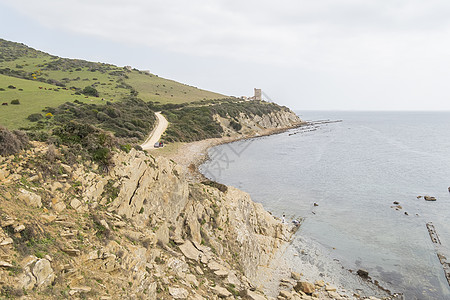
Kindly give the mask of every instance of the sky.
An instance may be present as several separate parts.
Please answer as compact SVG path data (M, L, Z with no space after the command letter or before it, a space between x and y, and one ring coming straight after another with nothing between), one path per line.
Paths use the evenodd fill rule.
M65 0L0 0L0 38L23 43L29 46L58 56L110 63L121 66L127 65L201 88L235 96L251 96L255 87L260 88L271 100L297 110L450 110L450 0L280 0L276 1L236 0Z

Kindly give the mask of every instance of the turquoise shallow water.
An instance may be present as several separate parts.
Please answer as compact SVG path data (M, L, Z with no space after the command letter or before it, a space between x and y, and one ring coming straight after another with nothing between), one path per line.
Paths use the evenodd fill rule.
M218 146L208 151L211 159L200 168L207 177L249 192L253 200L261 203L276 216L286 215L288 219L306 217L299 234L320 245L346 269L356 270L361 268L367 270L372 278L392 291L405 293L405 299L450 299L450 290L441 265L437 257L438 252L450 258L450 194L448 190L450 183L450 112L297 112L303 120L343 120L341 122L296 129L281 134ZM426 225L429 221L433 223L441 241L441 245L432 244ZM437 202L427 202L422 199L417 199L417 195L431 195L437 197ZM400 202L401 210L392 209L394 200Z

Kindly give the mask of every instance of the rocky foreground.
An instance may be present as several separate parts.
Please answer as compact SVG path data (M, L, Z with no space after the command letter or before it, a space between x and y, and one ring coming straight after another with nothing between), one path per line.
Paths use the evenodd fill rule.
M187 169L164 157L155 157L148 153L132 149L127 153L119 150L114 156L114 166L106 173L98 171L98 165L80 160L72 165L65 164L60 149L41 143L34 142L31 148L16 155L0 158L0 296L7 298L37 299L270 299L262 293L262 287L253 283L292 236L292 227L282 223L250 199L249 195L239 190L212 182L201 182L189 179ZM300 274L292 272L292 278L281 281L278 299L341 299L335 288L320 281L313 283L304 282Z

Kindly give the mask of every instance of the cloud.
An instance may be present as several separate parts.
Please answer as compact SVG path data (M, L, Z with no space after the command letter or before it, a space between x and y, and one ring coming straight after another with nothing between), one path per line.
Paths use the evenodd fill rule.
M47 27L56 28L76 33L90 35L119 42L147 46L169 51L201 56L224 57L237 60L279 65L321 69L357 68L361 64L376 68L384 64L391 64L403 60L411 61L424 56L440 54L439 48L448 47L449 21L450 4L439 1L387 1L325 0L321 1L293 0L268 1L204 0L183 1L179 0L132 0L127 2L115 0L86 0L70 1L44 0L38 1L16 0L7 4ZM439 47L431 49L426 45L435 44Z
M69 1L47 0L34 1L26 0L0 1L5 6L48 28L56 28L69 35L74 33L143 48L155 49L160 53L182 54L186 57L197 57L199 62L206 57L211 61L225 61L234 65L229 70L241 69L240 65L247 65L245 72L261 70L288 77L291 86L302 80L308 81L307 74L317 74L308 86L302 86L301 92L308 96L320 98L326 103L327 99L337 97L350 106L364 98L370 97L372 106L379 97L388 99L381 106L389 107L405 93L405 99L413 99L418 103L432 92L434 98L442 100L446 93L444 84L450 59L447 52L450 47L450 2L434 0L323 0L319 1L301 0L258 1L254 0L164 0L81 0ZM252 74L256 81L263 78L262 74Z

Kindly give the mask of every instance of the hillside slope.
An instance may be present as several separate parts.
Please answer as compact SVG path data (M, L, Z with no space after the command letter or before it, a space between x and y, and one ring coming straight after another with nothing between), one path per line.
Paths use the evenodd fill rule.
M20 103L33 104L25 109L22 104L10 107L5 111L5 106L0 107L0 125L13 129L31 125L26 119L30 113L40 113L47 105L55 107L66 102L72 102L76 100L88 103L100 103L120 101L131 96L138 97L145 101L152 101L162 103L181 103L204 100L224 98L224 95L203 90L171 80L165 79L153 74L135 69L115 66L110 64L91 62L83 60L62 58L39 51L22 44L0 39L0 82L0 103L6 103L10 104L12 100L18 99ZM85 91L86 87L94 88L95 90ZM49 88L56 93L48 93ZM7 88L14 85L16 89Z

